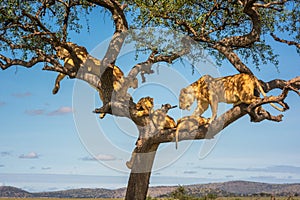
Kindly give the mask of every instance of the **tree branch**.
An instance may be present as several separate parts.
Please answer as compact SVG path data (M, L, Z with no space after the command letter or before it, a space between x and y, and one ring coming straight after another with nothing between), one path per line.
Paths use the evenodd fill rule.
M205 28L208 20L216 9L217 11L221 5L222 4L215 1L214 4L210 10L206 13L201 26L202 27L200 33L201 31L201 35L208 35L205 33L207 30Z
M300 76L299 76L287 81L279 79L272 80L268 82L264 82L260 81L260 83L262 83L263 88L265 92L268 92L274 89L279 89L283 90L286 86L287 87L291 90L295 92L299 95L300 95L299 91L297 90L300 90Z
M111 12L113 20L114 20L115 27L115 31L105 55L102 61L103 66L109 66L114 64L120 52L122 46L127 35L128 28L128 24L125 15L123 11L126 6L125 5L121 5L118 1L114 0L88 0L89 2L94 3L107 9Z
M255 42L259 41L261 32L261 22L259 13L253 8L253 3L256 1L252 0L244 0L243 3L244 8L243 12L249 16L251 20L252 24L252 30L248 34L240 36L236 36L225 38L217 42L224 46L229 47L246 47L254 43Z
M184 55L190 52L190 44L186 43L184 43L184 47L180 50L177 52L169 53L171 54L167 55L158 54L158 52L156 49L152 50L152 51L147 60L143 62L136 64L130 71L128 75L128 77L135 77L139 74L137 73L141 73L143 81L144 83L145 81L144 73L145 74L151 74L155 72L151 69L153 64L160 62L166 62L170 64L175 60Z
M219 43L216 44L212 46L212 47L224 55L228 60L240 73L244 73L253 75L252 71L243 63L239 57L233 50L231 47L227 47Z
M300 48L300 43L298 43L294 41L290 41L282 39L278 37L273 33L269 34L272 36L274 40L279 42L284 43L290 46L293 45L297 47L299 50Z
M243 104L243 105L238 106L234 107L223 114L213 121L209 126L205 125L201 126L196 130L192 131L188 130L189 129L180 132L179 141L186 140L195 140L208 139L212 138L216 135L223 129L232 123L246 114L246 110L247 106ZM170 130L166 130L159 134L154 135L151 139L151 141L155 144L171 142L175 142L175 131L177 130L172 130L168 129Z
M278 8L275 6L280 6L284 5L287 1L288 0L283 0L281 1L275 1L267 3L254 3L253 6L259 8L266 8L275 10L280 11L282 11L282 8Z
M33 22L36 23L37 26L41 28L44 32L49 33L51 33L51 31L43 25L43 23L36 17L30 14L24 10L22 10L22 14L27 17ZM51 34L54 35L56 34Z
M34 57L30 60L29 61L25 61L20 59L11 59L7 57L0 54L0 59L4 61L5 62L4 64L1 60L0 63L0 65L3 70L4 70L10 67L15 65L19 65L23 66L27 68L30 68L36 64L40 62L44 62L44 58L40 57Z
M63 30L62 28L63 37L62 39L65 43L67 39L67 34L68 24L69 18L71 7L66 3L62 4L65 6L65 10L63 22Z

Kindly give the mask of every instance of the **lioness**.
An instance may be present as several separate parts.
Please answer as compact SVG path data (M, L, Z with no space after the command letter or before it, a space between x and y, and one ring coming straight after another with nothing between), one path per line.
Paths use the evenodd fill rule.
M62 59L64 62L64 67L69 70L72 71L75 69L75 65L74 61L71 56L71 55L68 50L60 46L55 48L57 57L60 59ZM70 42L65 43L71 48L72 48L75 53L80 61L80 68L86 60L88 53L85 47L82 47ZM62 73L59 73L55 81L55 85L52 91L53 94L55 94L59 91L60 87L60 81L65 78L66 75Z
M200 116L207 110L209 105L211 106L212 116L208 123L211 123L217 116L218 102L233 103L231 104L237 105L241 103L251 104L257 100L260 99L259 94L256 95L255 91L262 93L263 97L267 97L256 77L252 75L241 73L243 74L239 74L218 78L214 78L209 75L205 75L187 87L182 89L180 92L179 101L179 105L180 109L185 109L189 110L194 101L197 100L197 106L193 114L193 115ZM280 111L284 110L271 103L273 107Z
M101 84L100 88L96 88L103 103L104 106L111 101L112 95L115 91L117 95L122 87L127 86L124 83L124 74L120 68L116 66L110 67L101 67L101 61L89 55L85 47L79 46L70 42L65 43L74 51L80 61L80 67L85 67L87 72L95 75L100 76L100 80ZM56 53L58 57L64 61L64 67L70 70L73 70L77 68L73 59L70 52L66 49L60 46L56 48ZM55 94L57 93L60 87L60 82L66 75L60 72L55 81L55 86L52 92ZM136 78L132 81L130 81L127 87L131 87L136 88L138 83ZM119 96L124 97L128 94L120 93ZM100 114L100 118L104 118L105 114Z

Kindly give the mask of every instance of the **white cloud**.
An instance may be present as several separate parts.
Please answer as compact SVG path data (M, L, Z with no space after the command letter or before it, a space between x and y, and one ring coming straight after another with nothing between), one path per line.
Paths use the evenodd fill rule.
M73 112L72 108L67 106L62 106L64 107L61 107L55 110L48 112L44 109L37 109L27 110L26 109L25 114L33 116L41 115L54 116L63 115L68 114Z
M27 154L23 154L19 156L19 158L26 159L35 159L39 158L39 155L35 152L31 152Z
M48 113L47 115L50 116L62 115L72 113L73 111L73 109L72 108L67 106L65 106L58 108L58 109Z
M40 169L45 170L50 170L52 168L50 167L43 167Z
M116 160L116 157L112 155L108 154L99 154L94 157L90 157L88 156L81 158L81 160L88 161L98 161L96 160L101 161L111 161Z
M96 155L95 159L98 160L105 161L116 160L116 157L112 155L106 154L99 154L97 155Z
M32 96L32 93L28 92L23 92L25 93L13 93L12 96L18 98L23 98L27 97Z
M45 114L45 110L41 109L35 109L31 110L27 110L26 109L25 114L27 114L32 116L41 115Z
M199 172L195 171L185 171L182 173L187 174L197 174Z

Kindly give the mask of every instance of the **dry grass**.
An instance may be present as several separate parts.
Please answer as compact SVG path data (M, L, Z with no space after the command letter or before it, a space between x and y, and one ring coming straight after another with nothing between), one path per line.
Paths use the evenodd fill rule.
M14 199L23 200L124 200L121 198L116 199L110 198L0 198L0 200L16 200Z
M219 197L215 200L271 200L271 198L269 197ZM275 200L288 200L288 197L275 197ZM300 200L300 197L291 197L293 198L289 199L290 200Z
M122 198L0 198L0 200L11 200L15 199L26 200L125 200ZM215 200L271 200L271 198L269 197L219 197ZM288 197L276 197L276 200L288 200ZM300 200L300 197L291 197L293 198L289 200ZM163 198L162 198L157 198L160 200L167 200ZM169 198L167 199L169 200L171 199Z

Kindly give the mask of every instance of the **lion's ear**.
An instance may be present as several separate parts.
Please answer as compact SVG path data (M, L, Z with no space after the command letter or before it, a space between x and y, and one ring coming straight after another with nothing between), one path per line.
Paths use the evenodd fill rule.
M185 94L187 93L187 89L185 88L184 88L180 91Z
M58 51L62 48L60 46L56 46L54 49L56 50L54 51Z
M82 46L79 46L78 49L79 53L83 55L85 58L88 54L88 52L86 48Z
M184 94L187 95L191 93L191 88L184 88L182 89Z

